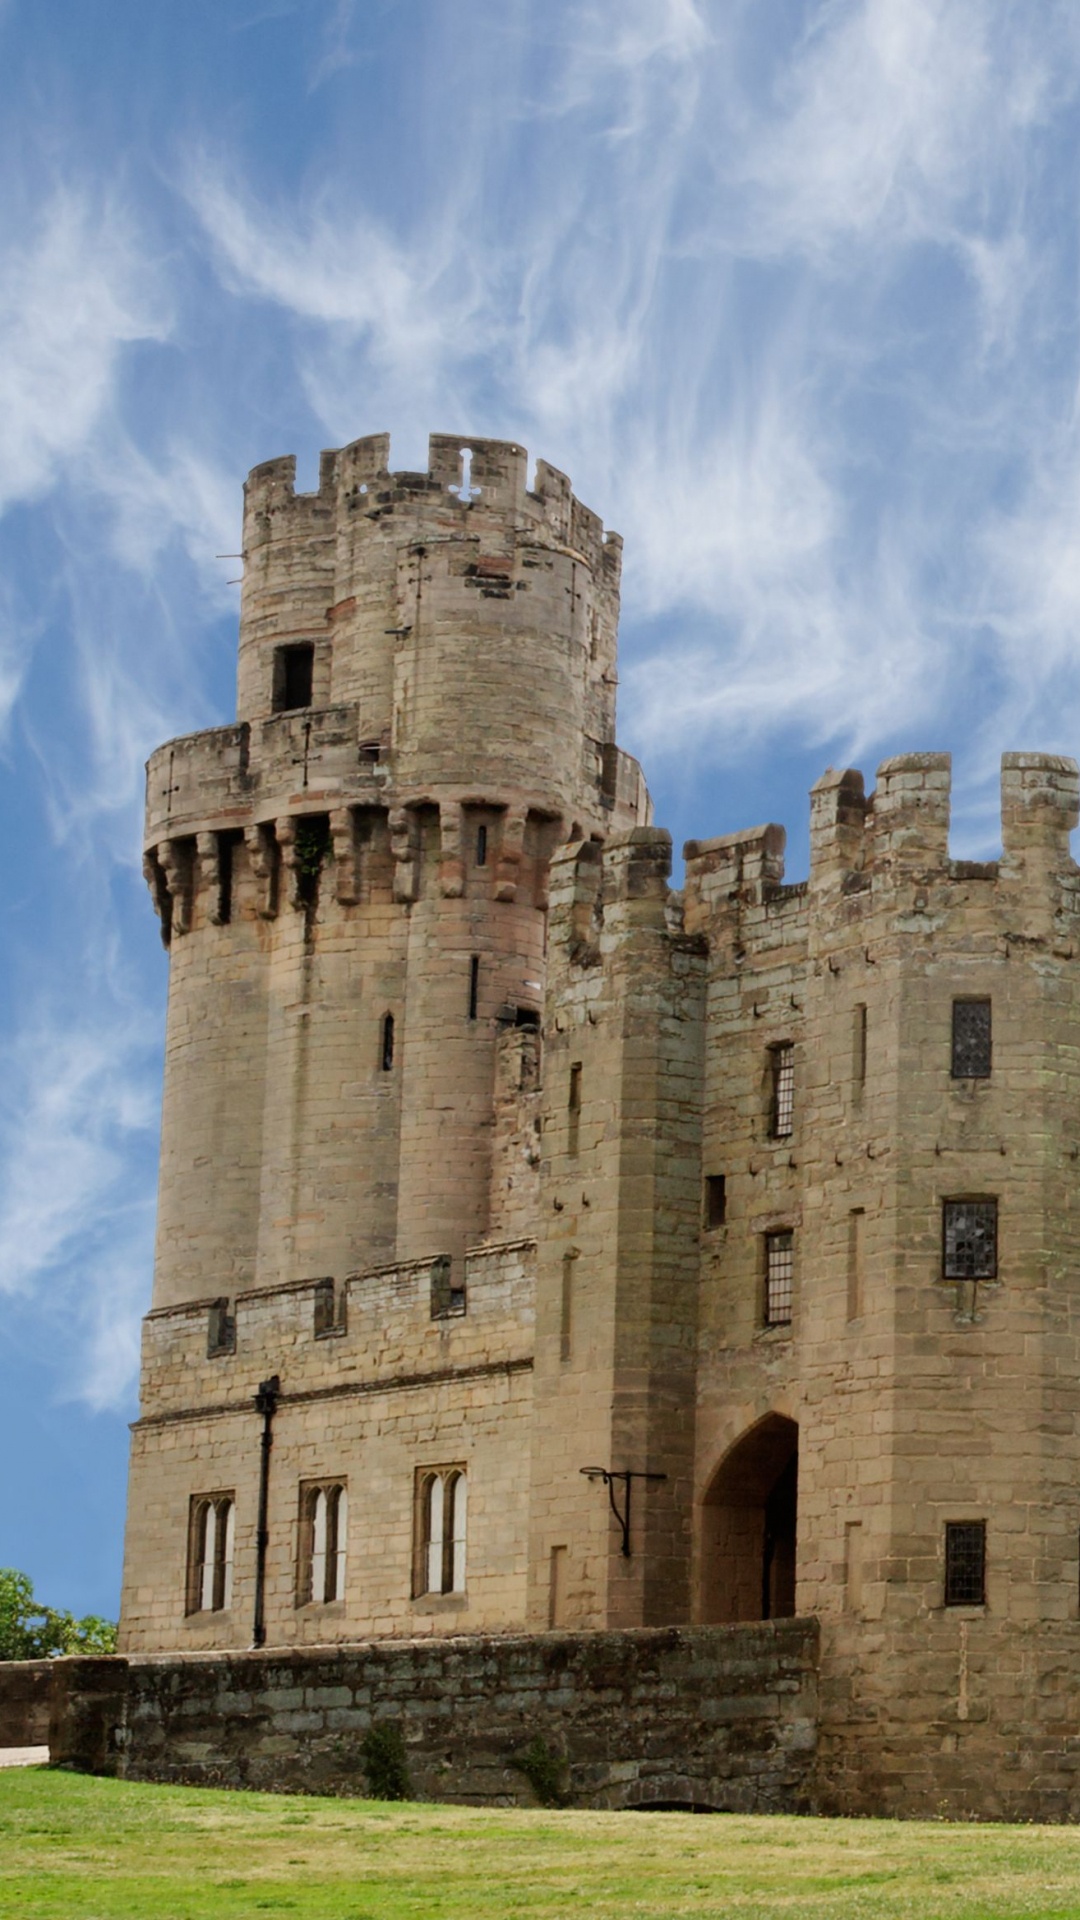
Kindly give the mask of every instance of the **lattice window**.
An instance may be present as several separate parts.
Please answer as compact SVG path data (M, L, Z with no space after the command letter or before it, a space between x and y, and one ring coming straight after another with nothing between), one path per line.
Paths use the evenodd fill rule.
M187 1613L224 1611L231 1607L232 1597L235 1520L235 1498L232 1492L193 1497L190 1508L187 1584Z
M770 1135L777 1139L789 1137L793 1131L795 1079L793 1043L781 1043L770 1048L772 1085L771 1096Z
M953 1078L986 1078L991 1074L992 1045L991 1001L987 999L961 999L953 1001L951 1074Z
M467 1481L463 1467L424 1469L417 1477L415 1526L414 1595L464 1593L466 1580Z
M785 1230L767 1233L765 1237L765 1278L764 1321L767 1326L789 1325L792 1319L793 1291L793 1231Z
M345 1599L348 1511L347 1485L342 1480L302 1483L300 1491L300 1525L297 1594L299 1604L325 1604Z
M943 1204L943 1277L948 1280L995 1279L997 1272L997 1200L993 1198L946 1200Z
M945 1523L945 1581L944 1604L948 1606L985 1605L985 1547L986 1525L982 1520Z

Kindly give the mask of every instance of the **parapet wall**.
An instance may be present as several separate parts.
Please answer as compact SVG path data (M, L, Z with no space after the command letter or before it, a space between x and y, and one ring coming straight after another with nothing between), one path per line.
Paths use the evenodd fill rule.
M142 1368L142 1415L158 1417L196 1407L204 1410L252 1397L261 1378L276 1371L287 1394L332 1390L358 1381L371 1388L404 1377L440 1376L485 1364L523 1361L531 1358L535 1284L535 1246L530 1239L471 1250L459 1277L442 1255L350 1276L338 1286L331 1277L201 1300L151 1312L144 1321Z
M538 1756L562 1804L602 1808L676 1806L728 1811L791 1812L805 1806L817 1739L817 1630L814 1622L792 1621L743 1628L450 1638L437 1643L415 1640L306 1651L57 1663L51 1736L52 1762L134 1779L292 1791L362 1793L367 1789L363 1741L374 1725L401 1730L412 1792L417 1798L488 1805L537 1804Z
M784 885L785 830L776 823L686 844L685 924L688 931L704 932L730 949L737 964L748 951L760 956L810 943L810 951L889 901L904 912L939 914L962 904L976 882L982 904L996 904L1045 932L1059 915L1075 913L1080 902L1080 874L1070 850L1070 834L1080 820L1080 770L1073 759L1045 754L1009 753L1001 760L1001 859L984 863L950 858L951 757L946 754L909 754L888 759L878 767L876 788L867 796L859 770L827 770L811 793L809 882Z

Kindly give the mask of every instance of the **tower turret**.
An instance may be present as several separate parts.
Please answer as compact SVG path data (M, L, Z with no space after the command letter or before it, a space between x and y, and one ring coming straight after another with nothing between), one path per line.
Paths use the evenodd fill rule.
M524 449L509 443L433 435L426 474L389 472L389 438L374 435L322 457L318 492L297 495L291 458L259 465L246 483L237 724L168 743L148 762L146 868L171 958L155 1307L440 1253L454 1260L501 1227L491 1151L499 1033L538 1025L543 995L548 866L554 849L570 836L604 839L650 818L639 768L614 746L615 656L621 542L575 499L565 477L541 461L530 491Z

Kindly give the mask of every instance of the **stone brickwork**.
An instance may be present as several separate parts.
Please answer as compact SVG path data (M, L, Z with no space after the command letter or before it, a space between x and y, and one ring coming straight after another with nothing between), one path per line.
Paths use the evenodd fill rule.
M49 1736L50 1689L53 1662L48 1660L0 1662L0 1748L27 1748L45 1746Z
M529 1755L544 1751L548 1796L567 1804L609 1808L666 1805L733 1811L796 1811L807 1804L814 1757L816 1721L816 1632L811 1622L753 1628L384 1642L346 1650L114 1661L111 1679L99 1662L57 1662L52 1759L138 1779L297 1791L364 1793L368 1787L364 1738L375 1725L401 1732L411 1790L417 1797L486 1805L536 1804L538 1775Z
M887 760L870 795L856 770L829 771L812 792L810 878L786 885L779 825L688 843L681 891L637 768L613 741L619 545L542 461L530 490L521 448L434 436L426 475L390 474L383 437L324 456L319 492L296 496L291 461L256 468L247 486L238 724L161 748L148 766L147 873L171 954L158 1259L133 1454L121 1646L130 1654L180 1651L352 1644L366 1637L706 1628L812 1615L822 1629L818 1805L1076 1818L1080 1724L1080 1226L1080 877L1068 844L1080 807L1076 763L1036 753L1004 756L1000 860L950 858L948 757L924 753ZM193 1543L209 1501L228 1532L228 1568L193 1584ZM348 1496L348 1546L314 1545L313 1498ZM265 1380L276 1380L265 1539L258 1519ZM343 1591L312 1597L311 1561L341 1549Z

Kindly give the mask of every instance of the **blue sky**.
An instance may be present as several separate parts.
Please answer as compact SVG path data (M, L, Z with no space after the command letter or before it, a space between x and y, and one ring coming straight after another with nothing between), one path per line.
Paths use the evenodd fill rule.
M1080 8L1039 0L310 0L0 0L0 764L6 832L0 1011L0 1561L24 1567L53 1604L116 1611L128 1422L134 1412L139 1318L149 1300L165 963L139 871L142 762L157 742L232 717L237 586L240 486L251 464L292 450L311 486L320 447L389 428L396 467L423 465L429 430L513 437L569 473L580 496L626 539L619 736L645 760L661 821L681 840L777 818L789 827L789 878L804 872L807 788L828 763L873 766L890 751L946 748L954 752L954 851L990 855L997 844L997 758L1005 748L1080 748L1080 475L1078 279Z

